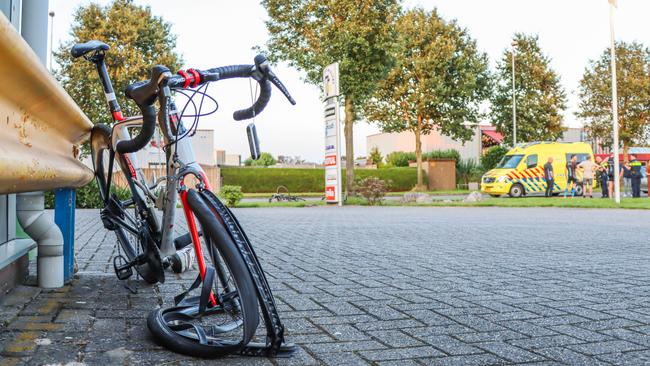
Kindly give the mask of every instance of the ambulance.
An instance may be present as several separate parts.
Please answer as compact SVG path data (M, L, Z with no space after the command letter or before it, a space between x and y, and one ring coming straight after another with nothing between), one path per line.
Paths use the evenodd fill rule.
M565 191L567 184L567 174L566 163L570 160L572 155L576 155L578 164L583 161L589 156L594 159L592 148L589 144L581 142L566 143L558 142L531 142L519 144L505 155L495 168L484 174L481 180L481 192L496 197L506 194L512 197L521 197L525 195L544 195L547 186L544 177L544 167L549 157L553 157L553 169L555 177L553 190L554 196ZM580 197L583 193L583 186L580 182L576 187L575 194ZM576 173L579 182L582 181L582 172L578 169Z

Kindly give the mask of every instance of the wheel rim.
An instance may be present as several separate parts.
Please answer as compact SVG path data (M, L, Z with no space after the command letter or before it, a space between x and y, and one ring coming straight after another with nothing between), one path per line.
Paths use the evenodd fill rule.
M209 306L203 314L199 314L199 306L178 307L164 310L161 315L167 328L179 336L209 346L221 347L238 345L244 337L244 322L238 290L232 272L215 247L203 237L204 248L210 255L205 257L207 265L212 266L216 272L212 286L213 293L217 299L217 306Z
M522 190L520 186L518 185L516 185L511 188L511 193L513 197L520 197L522 194Z

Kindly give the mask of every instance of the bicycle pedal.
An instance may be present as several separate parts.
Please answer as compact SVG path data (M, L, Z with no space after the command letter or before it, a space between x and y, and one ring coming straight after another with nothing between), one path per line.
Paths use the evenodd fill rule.
M130 278L133 274L132 266L130 262L128 262L126 258L120 255L113 257L113 262L114 270L118 279L123 280Z

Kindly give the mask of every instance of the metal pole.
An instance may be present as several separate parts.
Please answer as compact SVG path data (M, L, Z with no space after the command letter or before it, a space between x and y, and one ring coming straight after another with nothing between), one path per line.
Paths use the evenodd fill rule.
M50 40L49 69L51 73L53 71L52 67L53 59L53 32L54 20L55 12L50 10L49 14L51 23L50 24Z
M610 51L612 79L611 83L612 89L612 114L613 136L614 175L614 195L616 204L620 204L620 197L619 156L619 144L618 121L617 83L615 43L614 18L614 10L615 4L610 1L610 40L611 42Z
M512 47L512 99L513 121L513 148L517 143L517 135L516 114L516 107L515 84L515 49L516 43L513 42Z

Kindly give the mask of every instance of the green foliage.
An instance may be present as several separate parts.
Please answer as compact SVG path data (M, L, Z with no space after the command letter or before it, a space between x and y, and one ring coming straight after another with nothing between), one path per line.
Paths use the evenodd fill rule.
M639 43L617 42L615 51L617 62L616 69L617 73L618 93L619 137L621 142L625 148L635 144L642 144L647 143L650 124L650 114L648 110L650 103L650 49ZM601 54L600 58L590 62L580 82L579 91L579 111L576 115L586 121L585 126L591 137L600 140L603 146L612 146L611 85L610 48L606 48Z
M312 192L324 192L324 169L280 168L271 168L267 169L236 167L222 167L221 172L224 184L241 186L244 193L275 193L278 186L282 185L287 187L291 193ZM383 169L357 169L357 177L361 179L372 176L391 182L390 191L410 191L417 182L417 173L415 168L385 168ZM345 169L342 173L345 184Z
M271 61L287 61L292 66L304 71L308 82L321 87L324 67L335 62L339 63L340 93L345 97L345 123L346 161L347 173L350 183L346 189L351 190L351 184L354 177L353 124L357 119L363 103L372 93L378 81L384 78L393 60L394 22L400 12L400 0L368 0L361 3L356 0L321 1L317 0L262 0L261 4L267 10L268 16L266 23L269 37L266 45Z
M261 152L259 159L255 160L252 164L254 166L270 166L275 165L277 164L277 160L269 153L267 153L263 152L262 154Z
M447 159L451 159L455 160L457 165L458 165L461 159L460 153L454 149L449 149L445 150L434 150L423 154L423 160Z
M64 88L81 108L93 123L106 122L111 121L106 104L106 100L94 65L82 59L73 59L69 51L75 43L97 40L107 43L111 48L107 53L105 62L115 90L125 115L137 115L141 113L134 103L124 98L120 99L123 90L131 83L149 78L150 69L153 65L160 64L169 67L173 72L181 66L182 60L174 50L176 45L176 38L171 31L171 25L160 17L152 15L150 8L136 5L130 0L116 0L105 6L94 3L79 7L75 12L70 34L71 40L61 45L55 55L55 59L60 67L57 76Z
M478 181L483 173L482 169L475 159L466 159L464 160L460 160L456 165L456 174L457 182L461 184L466 186L469 182L474 181Z
M461 141L467 141L472 137L473 129L465 127L466 122L478 122L480 117L479 106L489 95L489 76L487 55L478 51L476 41L469 36L468 32L453 21L448 22L441 18L436 10L426 11L420 8L407 11L397 21L395 27L397 34L396 62L386 77L380 83L373 97L365 106L365 112L368 120L377 124L386 132L412 131L415 135L415 152L418 157L421 153L421 136L436 130L443 134ZM422 185L423 179L421 174L418 178L418 185ZM420 168L422 159L416 159Z
M505 154L509 151L508 148L501 146L493 146L485 152L481 158L480 162L483 169L487 171L495 168Z
M383 162L383 158L380 151L379 151L378 147L373 147L370 152L369 159L372 163L378 167L381 166L382 162Z
M219 197L225 200L227 205L231 207L235 206L240 202L243 197L242 188L241 186L227 185L223 185L219 193Z
M390 153L386 157L386 161L389 166L396 167L409 167L409 161L414 161L416 157L414 152L407 152L398 151Z
M560 77L550 66L550 58L543 53L539 45L538 36L516 33L513 41L517 43L515 50L515 87L517 122L517 142L538 141L554 141L560 138L565 130L562 126L562 113L566 108L566 94L560 82ZM504 50L502 59L498 62L495 76L496 86L491 98L491 118L493 123L504 136L507 145L512 145L513 140L512 107L512 52L509 48Z
M104 206L103 202L100 196L96 181L95 179L85 186L76 189L76 208L103 208ZM129 189L115 186L113 184L111 191L117 195L120 200L125 200L131 197L131 193ZM49 209L54 209L54 191L45 191L45 207Z
M369 177L362 179L358 180L355 186L355 191L366 199L369 205L373 205L380 204L383 200L390 185L390 183L375 177Z

